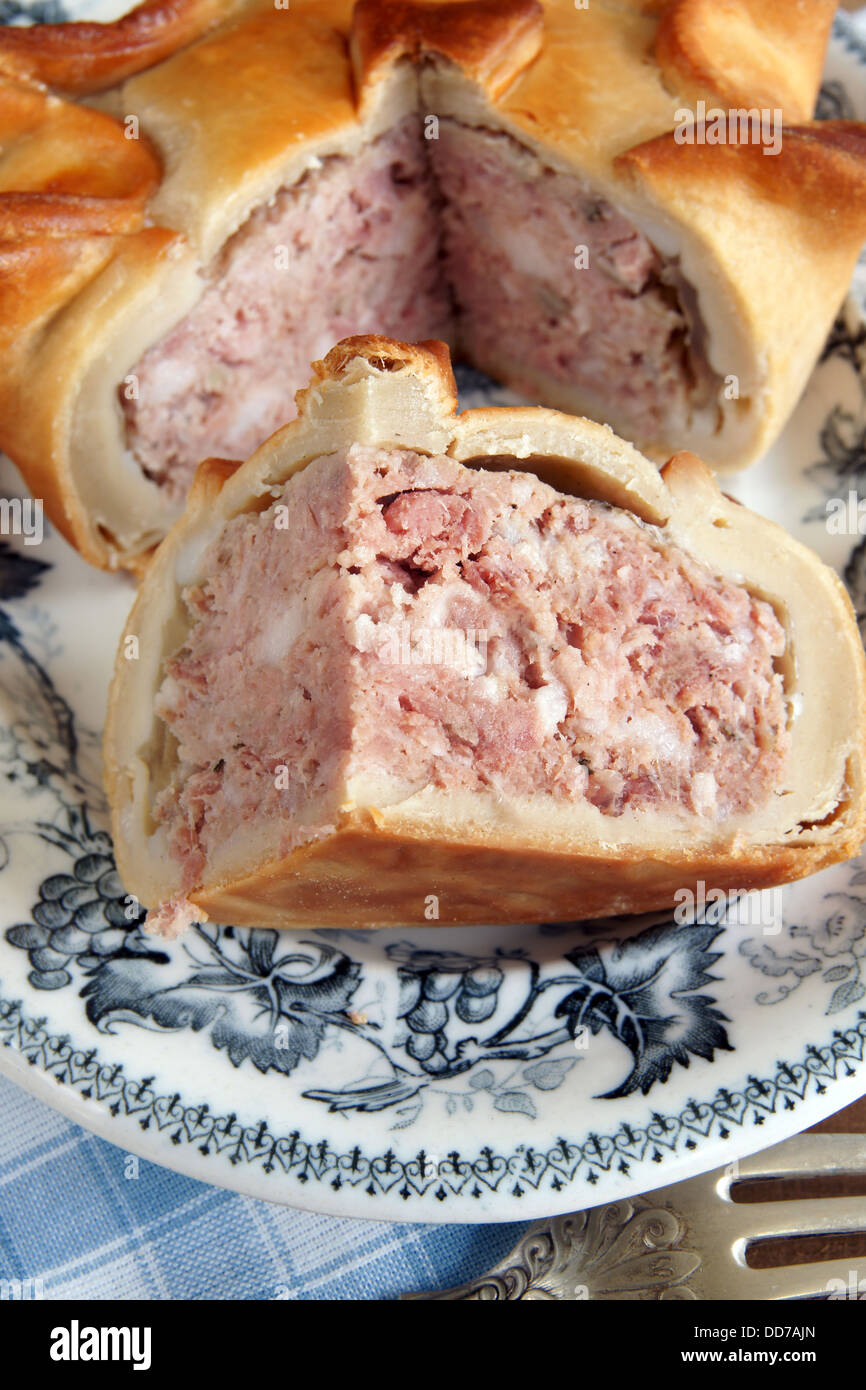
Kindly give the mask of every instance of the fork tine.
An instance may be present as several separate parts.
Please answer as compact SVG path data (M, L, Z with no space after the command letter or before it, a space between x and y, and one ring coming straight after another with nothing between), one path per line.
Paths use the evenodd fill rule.
M803 1298L829 1293L838 1298L853 1298L861 1279L863 1293L866 1294L866 1262L861 1257L859 1265L856 1257L786 1267L765 1269L746 1269L724 1283L725 1292L718 1296L731 1300L779 1300Z
M866 1134L804 1134L741 1160L737 1165L737 1180L759 1178L777 1178L810 1175L838 1175L866 1173Z
M764 1238L860 1233L866 1233L866 1197L826 1197L753 1203L731 1204L724 1218L725 1235L730 1238L735 1260L745 1267L744 1250L750 1242Z

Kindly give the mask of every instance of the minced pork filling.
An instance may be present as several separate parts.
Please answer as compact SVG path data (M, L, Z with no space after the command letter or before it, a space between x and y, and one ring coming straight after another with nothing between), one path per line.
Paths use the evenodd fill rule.
M579 386L589 402L597 402L606 419L643 444L659 441L675 421L685 429L691 405L707 406L715 379L693 346L671 267L623 215L572 177L546 167L536 155L505 134L469 129L453 120L440 122L439 138L429 148L441 199L444 268L455 301L456 335L462 351L480 366L508 362L510 383L535 394L534 372L568 386Z
M250 216L207 273L207 287L193 310L137 363L119 394L128 446L148 475L181 501L198 461L209 456L244 458L274 430L295 416L294 393L308 382L310 361L321 358L343 336L374 331L408 341L440 337L482 367L508 362L513 385L525 366L529 395L536 394L532 373L582 389L589 405L631 438L644 445L688 424L690 409L705 409L716 381L693 340L672 271L647 240L614 208L573 177L552 170L512 137L441 120L436 140L425 140L418 118L412 116L352 157L331 156Z
M785 695L777 661L785 649L785 634L769 603L713 573L625 510L560 494L531 474L468 468L449 458L355 445L341 454L318 459L289 480L268 509L235 517L206 553L203 582L185 592L191 623L185 643L169 662L156 707L179 744L176 776L154 807L189 887L197 882L211 851L254 822L283 823L282 850L327 831L347 777L386 779L391 800L430 787L591 803L605 816L652 809L717 823L765 803L779 786L789 748Z
M317 163L296 186L279 191L270 204L258 208L229 242L209 272L207 288L191 312L132 368L135 390L119 389L129 446L148 476L182 502L198 462L210 456L245 458L274 431L296 415L294 393L309 382L311 361L320 359L343 337L360 333L384 334L405 341L450 337L451 309L439 262L434 188L414 116L366 147L353 159L334 156Z

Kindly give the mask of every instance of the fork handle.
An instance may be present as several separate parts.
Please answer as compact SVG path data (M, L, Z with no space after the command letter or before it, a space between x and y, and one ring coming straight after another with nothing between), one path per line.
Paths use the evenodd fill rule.
M579 1301L602 1298L696 1299L696 1294L684 1283L702 1263L701 1254L681 1245L687 1228L676 1212L655 1204L650 1198L636 1198L535 1223L505 1259L476 1279L449 1290L401 1295L404 1300L513 1301Z

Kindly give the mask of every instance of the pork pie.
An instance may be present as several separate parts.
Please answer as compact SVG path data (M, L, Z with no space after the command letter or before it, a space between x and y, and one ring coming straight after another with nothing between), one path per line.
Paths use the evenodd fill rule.
M172 934L203 916L254 926L456 923L578 918L663 908L684 888L748 889L783 883L855 854L864 838L864 657L850 603L837 576L777 526L725 497L697 456L680 452L659 470L605 426L539 407L456 410L446 347L360 337L334 347L298 399L299 415L240 465L212 460L199 466L186 510L149 566L122 640L109 702L105 757L115 850L123 883L150 909L152 929Z

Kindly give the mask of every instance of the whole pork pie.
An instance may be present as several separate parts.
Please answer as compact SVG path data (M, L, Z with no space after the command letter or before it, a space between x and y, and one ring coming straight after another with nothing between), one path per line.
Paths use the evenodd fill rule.
M682 888L750 889L789 881L856 853L864 837L864 657L850 603L835 575L779 528L726 498L695 455L676 454L661 472L604 426L542 408L482 409L458 415L445 345L362 337L343 341L315 366L312 385L298 394L298 416L241 465L212 460L199 467L187 507L146 574L118 656L104 743L118 866L127 888L151 909L150 927L171 935L203 917L256 926L493 922L585 917L668 907Z

